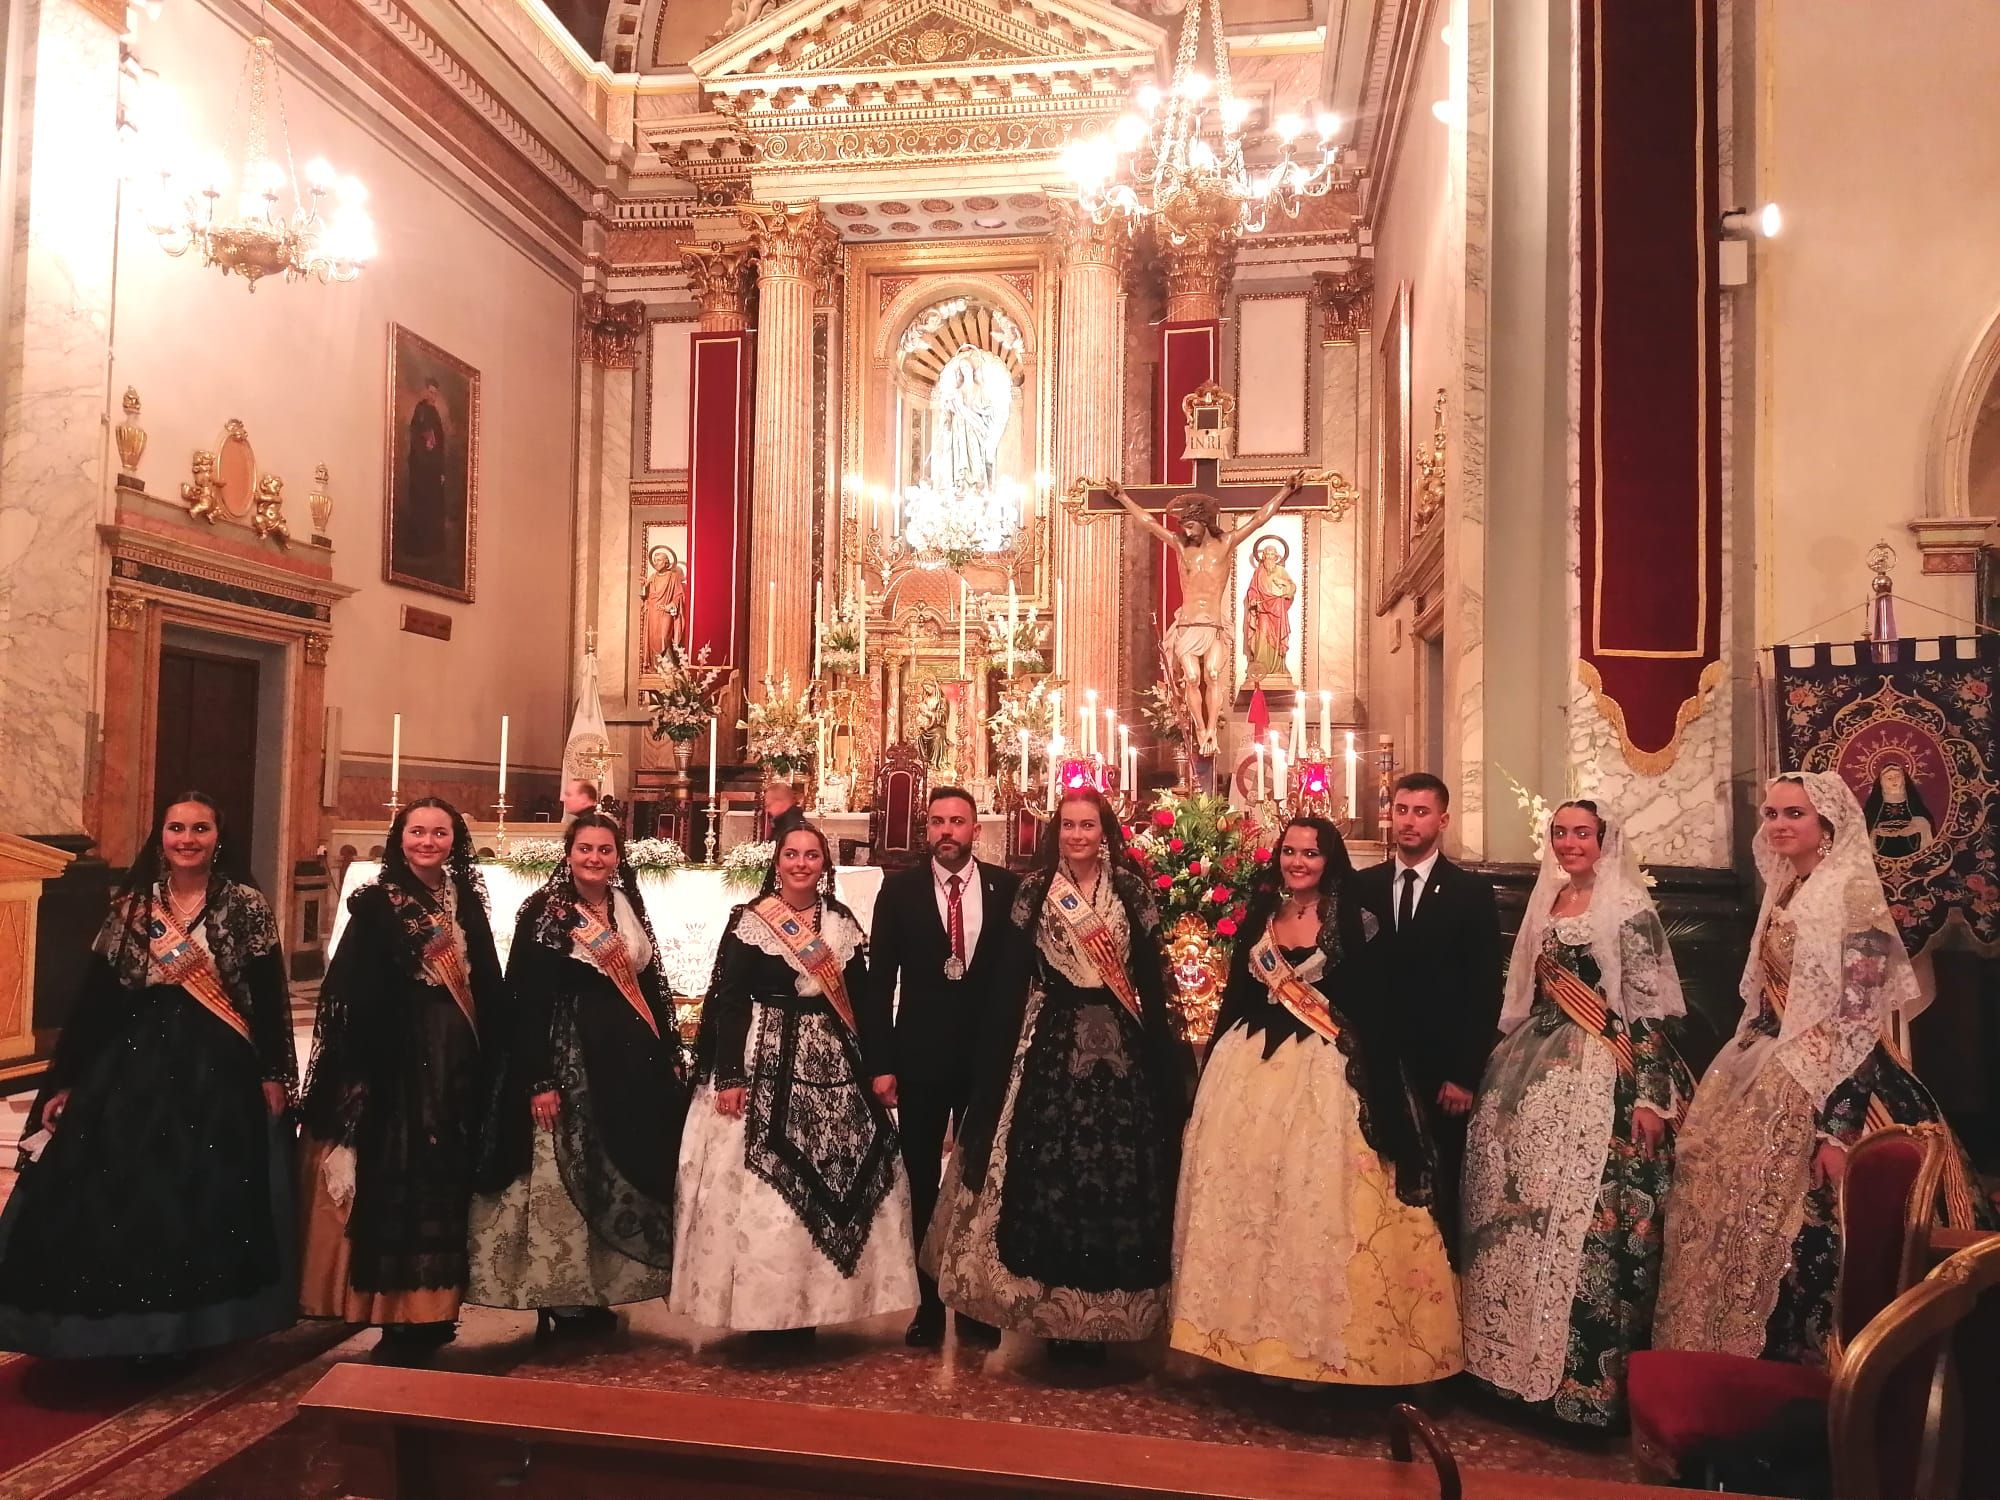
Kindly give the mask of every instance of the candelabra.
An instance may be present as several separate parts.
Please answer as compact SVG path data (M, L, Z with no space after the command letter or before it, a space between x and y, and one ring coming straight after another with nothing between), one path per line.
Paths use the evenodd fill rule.
M496 812L496 827L494 845L495 853L503 857L508 853L508 836L506 824L506 816L510 808L508 801L503 794L492 806Z
M718 835L720 814L720 799L712 794L707 800L709 804L709 818L705 841L705 864L711 867L718 865Z

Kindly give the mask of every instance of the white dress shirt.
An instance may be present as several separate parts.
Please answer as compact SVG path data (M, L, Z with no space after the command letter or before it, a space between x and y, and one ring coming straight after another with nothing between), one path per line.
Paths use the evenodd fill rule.
M983 920L982 884L978 864L975 858L968 861L961 871L955 872L960 880L960 900L965 962L969 965L976 948ZM945 932L949 954L950 924L950 892L948 883L954 873L933 859L934 890L941 924Z
M1413 919L1423 900L1435 866L1440 856L1440 850L1436 846L1426 858L1414 865L1406 864L1399 853L1395 858L1391 892L1391 904L1392 920L1398 920L1401 907L1405 871L1414 871L1417 877L1411 892L1411 915Z

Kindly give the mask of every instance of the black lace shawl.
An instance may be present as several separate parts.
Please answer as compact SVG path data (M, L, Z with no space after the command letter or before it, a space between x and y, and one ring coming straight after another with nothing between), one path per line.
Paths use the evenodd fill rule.
M1356 1096L1361 1133L1393 1178L1397 1196L1405 1203L1433 1212L1449 1251L1456 1255L1457 1227L1444 1221L1455 1195L1439 1191L1437 1159L1419 1100L1408 1080L1398 1048L1388 992L1388 942L1381 937L1373 914L1337 893L1326 905L1316 944L1326 963L1317 985L1341 1031L1334 1045L1346 1060L1346 1080ZM1264 1057L1269 1059L1284 1042L1295 1038L1327 1043L1275 999L1249 968L1250 953L1267 929L1274 910L1268 899L1253 906L1235 940L1227 984L1214 1027L1216 1041L1235 1027L1262 1039Z
M481 1192L498 1193L528 1170L532 1154L530 1098L551 1089L562 1096L554 1138L561 1177L575 1207L599 1239L630 1258L655 1267L671 1266L675 1171L688 1098L681 1045L655 944L654 958L636 976L659 1033L646 1026L610 978L572 954L572 932L580 919L572 895L552 882L531 895L518 914L506 979L514 1028L510 1036L487 1035L484 1045L507 1055L487 1071L500 1085L488 1108L475 1185Z
M463 934L479 1033L476 1037L447 993L422 978L421 952L437 900L416 877L389 875L356 891L349 901L350 918L323 984L303 1107L306 1129L319 1139L352 1145L356 1153L356 1195L348 1222L351 1280L359 1290L378 1291L461 1284L465 1274L465 1234L474 1159L483 1135L482 1104L495 1089L488 1069L501 1049L483 1050L479 1036L510 1034L509 1004L476 871L469 879L455 874L456 916Z
M1026 1022L1029 993L1043 978L1037 938L1050 883L1048 871L1038 870L1024 877L1017 892L990 1009L976 1049L972 1094L960 1133L958 1157L962 1181L975 1192L982 1188L1016 1052ZM1194 1068L1192 1052L1178 1034L1168 1009L1166 968L1158 909L1140 877L1126 870L1112 870L1113 889L1124 908L1130 931L1130 978L1141 1000L1142 1058L1161 1119L1177 1142L1191 1103Z
M296 1070L283 956L273 915L262 893L218 874L212 875L201 923L214 964L232 1005L248 1024L263 1079L285 1085L288 1095L296 1093ZM73 1086L128 1029L153 982L149 969L152 892L114 899L97 936L81 990L56 1045L40 1091L22 1133L27 1136L39 1129L47 1098Z

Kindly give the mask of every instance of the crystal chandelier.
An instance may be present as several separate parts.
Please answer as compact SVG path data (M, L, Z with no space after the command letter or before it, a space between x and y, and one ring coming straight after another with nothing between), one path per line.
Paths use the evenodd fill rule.
M1004 479L997 485L947 496L925 484L905 487L902 509L903 539L919 568L959 568L975 558L1003 553L1016 545L1021 521L1021 485Z
M219 153L194 172L160 169L158 194L146 208L146 224L170 256L199 250L204 264L245 278L253 292L259 279L275 274L292 281L312 277L323 283L354 281L377 252L373 225L365 206L367 189L353 176L337 176L323 157L307 163L303 193L293 163L273 40L262 32L252 39L239 84L238 109L232 116L232 141L240 115L243 146L233 174L227 157ZM269 126L275 112L277 155L272 153ZM332 211L322 215L321 202L330 192ZM240 109L247 93L247 113Z
M1303 145L1308 126L1298 115L1285 115L1271 124L1280 148L1277 159L1259 172L1246 163L1243 130L1253 107L1232 93L1220 0L1187 0L1170 87L1164 92L1151 83L1137 91L1134 110L1120 117L1109 134L1071 144L1063 163L1077 187L1080 205L1102 223L1121 211L1133 222L1151 215L1176 247L1216 225L1231 233L1259 231L1273 208L1295 217L1305 199L1322 196L1343 179L1331 138L1341 123L1336 115L1321 112L1315 120L1316 144ZM1213 67L1207 73L1196 67L1204 7L1209 21Z

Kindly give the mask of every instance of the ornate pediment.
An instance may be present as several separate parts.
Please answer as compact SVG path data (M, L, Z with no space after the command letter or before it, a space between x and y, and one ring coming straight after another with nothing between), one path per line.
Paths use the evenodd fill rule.
M816 72L929 67L951 68L964 63L1053 59L1066 56L1064 48L1050 35L1027 28L981 6L945 0L941 3L925 3L911 15L905 8L889 12L873 23L858 27L809 59Z

